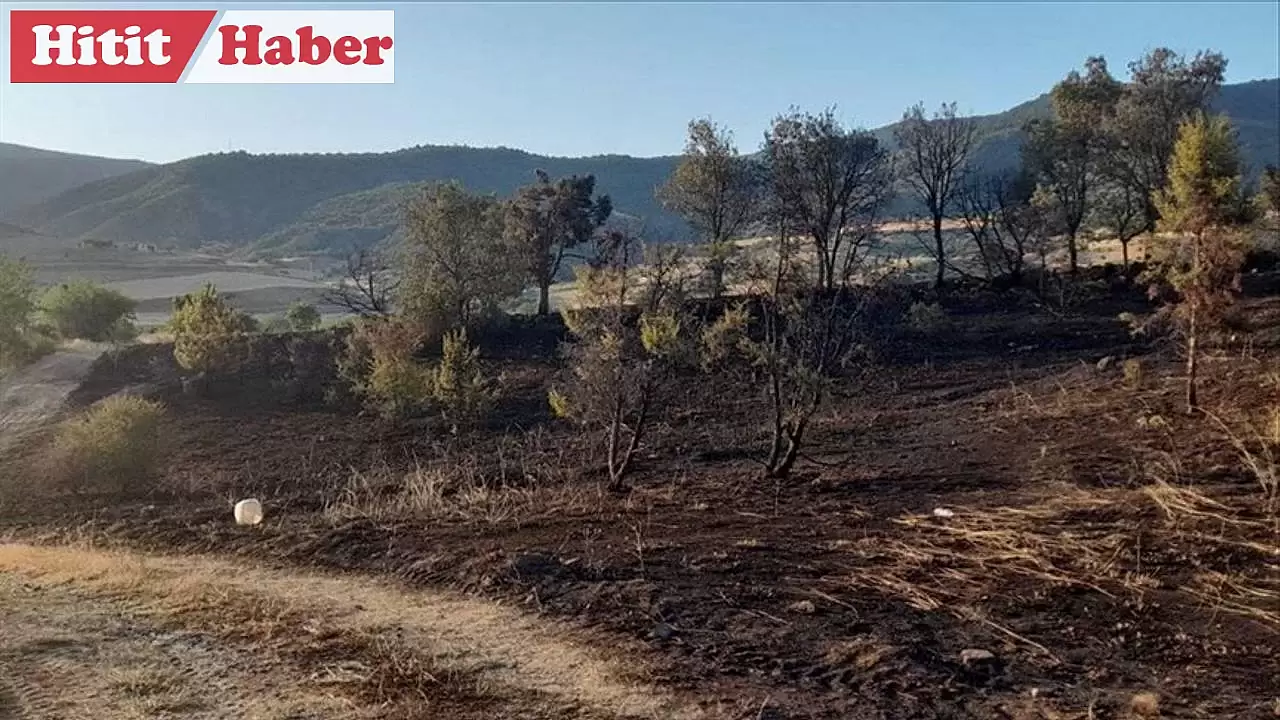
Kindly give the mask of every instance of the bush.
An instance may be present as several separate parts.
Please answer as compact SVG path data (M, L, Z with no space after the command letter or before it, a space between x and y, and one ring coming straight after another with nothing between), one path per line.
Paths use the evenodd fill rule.
M174 357L182 368L199 373L235 372L248 356L247 334L256 330L257 323L248 315L229 306L210 283L199 291L175 299L173 315L169 323L174 337Z
M445 418L456 425L476 420L489 410L496 396L495 383L483 376L479 366L479 349L469 344L464 329L447 332L443 339L441 361L433 373L433 397L440 405Z
M293 327L290 321L283 315L272 315L260 324L260 332L271 335L288 333L292 331Z
M357 321L347 339L347 345L338 360L338 372L364 400L367 406L390 418L404 417L421 409L432 400L435 380L430 369L416 362L414 355L423 343L425 332L419 325L399 319L376 318Z
M32 313L34 308L33 298L35 290L31 270L25 264L0 256L0 370L16 367L30 361L30 341Z
M128 341L137 335L133 325L136 302L118 292L85 280L78 280L50 288L40 299L39 308L42 317L56 330L57 334L66 339L81 339L99 342L110 341Z
M284 316L290 328L295 331L302 332L308 332L317 329L321 322L321 315L315 306L301 301L297 301L289 306Z
M59 427L55 441L55 457L62 477L73 492L132 492L148 489L166 449L164 433L164 407L160 403L132 396L112 396L94 405L81 417L66 421Z
M909 308L907 317L909 326L915 331L925 333L939 332L947 328L949 324L949 317L944 309L936 303L914 302Z

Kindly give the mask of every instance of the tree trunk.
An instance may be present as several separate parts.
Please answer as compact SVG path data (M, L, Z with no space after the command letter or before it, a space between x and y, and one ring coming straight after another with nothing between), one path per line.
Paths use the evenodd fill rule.
M709 268L711 276L711 294L713 299L719 299L724 293L725 262L719 258L713 258L709 264Z
M1125 239L1121 239L1122 251L1122 266L1126 276L1129 270L1129 240Z
M771 479L783 479L787 478L798 456L800 444L799 439L788 436L785 442L785 450L777 453L778 457L771 459L767 475ZM780 444L778 449L782 449Z
M549 282L539 281L539 301L537 315L544 316L550 314L549 301Z
M935 288L941 289L944 282L945 268L945 251L942 230L942 217L939 215L934 215L933 220L933 230L935 242L935 249L937 265L935 285Z
M1068 239L1069 262L1070 268L1070 274L1074 276L1078 273L1078 251L1076 234L1074 232L1069 234Z
M1189 327L1187 341L1187 379L1186 396L1188 413L1194 413L1198 405L1197 391L1198 341L1197 313L1193 308L1189 321Z

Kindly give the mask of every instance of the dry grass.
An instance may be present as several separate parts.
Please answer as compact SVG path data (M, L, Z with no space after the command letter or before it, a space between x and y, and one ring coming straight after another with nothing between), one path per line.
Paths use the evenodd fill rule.
M854 584L876 588L925 611L945 610L972 620L972 610L1004 584L1030 580L1051 587L1079 587L1110 597L1139 602L1154 588L1176 588L1190 605L1204 605L1214 612L1239 615L1280 632L1280 543L1269 522L1255 517L1246 495L1243 508L1239 496L1210 497L1203 491L1158 480L1139 489L1085 489L1064 484L1047 489L1040 500L1025 506L988 509L955 507L951 518L914 514L894 520L906 533L892 539L872 538L851 548L862 560L851 573ZM1255 555L1254 574L1232 573L1205 568L1189 583L1161 577L1141 563L1143 542L1199 556L1209 549L1226 546ZM1037 647L1031 639L1014 637L1025 644Z
M606 501L601 486L573 481L577 478L567 472L561 458L542 447L544 440L536 435L507 442L494 453L457 452L447 449L429 465L418 463L410 472L399 472L386 465L367 472L354 471L344 486L338 488L325 510L326 517L335 522L361 517L383 525L406 521L451 520L492 525L512 524L516 526L543 518L599 513Z
M327 679L329 687L366 703L424 703L431 706L458 696L522 702L532 697L555 706L590 708L611 717L698 718L699 712L648 684L633 659L626 665L573 639L571 631L496 604L440 593L409 593L375 580L277 572L237 563L194 557L172 559L66 548L0 545L0 571L18 574L45 585L66 583L140 604L143 612L164 622L208 632L268 652L282 653L310 668L314 677Z

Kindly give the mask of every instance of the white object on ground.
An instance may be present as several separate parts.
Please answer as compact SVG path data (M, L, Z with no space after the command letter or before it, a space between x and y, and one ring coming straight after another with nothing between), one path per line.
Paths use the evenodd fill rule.
M948 509L944 508L935 508L933 511L933 515L937 517L949 518L954 516L954 512Z
M263 516L263 509L261 503L256 499L250 498L239 501L234 508L234 514L236 523L240 525L256 525L262 522Z

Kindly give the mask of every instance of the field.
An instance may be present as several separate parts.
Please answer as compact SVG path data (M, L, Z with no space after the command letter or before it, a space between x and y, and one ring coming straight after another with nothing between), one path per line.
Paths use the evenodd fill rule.
M0 667L18 679L0 687L0 716L57 717L57 688L78 688L101 704L133 697L81 682L99 671L68 637L99 627L83 640L139 653L138 672L164 665L185 679L158 693L199 710L142 710L138 717L228 717L253 694L279 691L279 707L263 708L258 717L646 718L1268 718L1280 711L1280 529L1276 527L1273 416L1280 345L1280 275L1268 269L1249 275L1243 311L1206 360L1205 417L1182 410L1181 360L1173 347L1132 336L1118 314L1148 310L1142 290L1096 272L1068 308L1046 307L1029 296L964 289L943 296L943 319L929 327L898 327L871 378L841 385L839 399L822 413L797 472L787 481L762 480L757 459L767 442L764 399L747 377L688 373L664 396L660 422L645 444L630 494L609 493L593 438L550 416L544 390L566 372L554 350L565 332L557 321L524 324L479 338L488 371L503 375L503 400L487 424L454 434L434 417L395 424L322 399L317 386L290 389L249 373L202 396L184 393L166 345L139 346L100 361L69 398L73 409L126 389L164 400L174 441L157 489L141 496L62 493L35 480L49 447L38 433L10 453L1 479L0 616ZM257 529L234 526L230 504L246 495L263 499L268 519ZM195 697L213 672L226 697ZM50 637L20 636L39 617ZM129 717L102 704L97 715Z
M146 328L167 322L173 298L198 289L206 282L213 283L236 307L260 317L282 313L294 301L303 301L319 305L327 315L340 315L339 309L323 306L326 265L307 261L246 263L220 254L161 251L123 247L101 248L83 247L74 242L38 235L6 237L0 243L0 252L26 261L34 268L37 285L46 286L74 279L85 279L104 284L137 301L137 321Z

